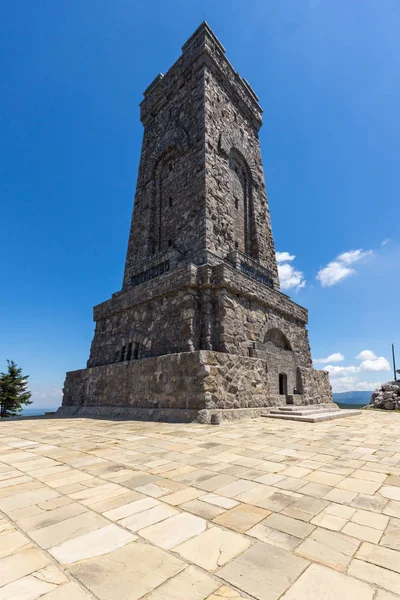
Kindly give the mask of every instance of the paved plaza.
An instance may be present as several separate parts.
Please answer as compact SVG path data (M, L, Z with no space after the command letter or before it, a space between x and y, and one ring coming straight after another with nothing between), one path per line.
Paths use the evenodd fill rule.
M356 417L316 424L275 421L262 418L216 426L80 419L37 419L0 422L0 600L82 600L92 598L103 600L213 600L247 598L262 600L400 600L400 414L371 412Z

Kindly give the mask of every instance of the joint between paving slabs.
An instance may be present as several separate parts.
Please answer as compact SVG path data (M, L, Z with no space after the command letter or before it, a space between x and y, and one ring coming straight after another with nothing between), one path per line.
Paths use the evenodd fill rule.
M45 554L46 556L50 557L51 563L56 565L67 577L70 581L74 581L76 583L86 591L84 592L90 595L88 596L94 598L97 597L93 595L93 593L86 589L81 583L76 581L74 577L70 574L68 570L67 571L57 562L55 560L47 551L38 546L36 542L30 538L29 534L23 531L5 514L5 519L10 522L13 528L19 531L23 534L25 538L27 538L32 541L35 547L39 547ZM80 502L69 497L67 493L57 490L60 497L65 497L69 500L78 504L84 507L88 512L91 511L102 516L107 521L111 522L112 524L116 524L122 529L131 532L121 525L112 521L106 517L100 512L85 505ZM210 573L198 565L185 560L184 563L186 567L191 564L208 575L208 576L213 578L222 585L226 585L226 583L223 579L222 582L216 574ZM33 480L38 482L43 486L47 485L46 483L38 479L34 475L34 471L28 475L27 471L22 471L13 465L11 465L11 468L18 472L26 476L27 475ZM126 466L122 463L114 463L120 465L124 468L131 469L132 471L139 472L144 474L148 474L148 471L142 471L139 469L133 469L132 470L130 466ZM231 585L232 589L237 589L238 593L239 593L244 597L253 598L253 597L239 589ZM110 480L105 478L100 475L94 475L93 477L105 482L110 483ZM138 533L141 543L145 543L158 548L155 544L149 543L149 541L143 539ZM253 538L249 536L244 532L247 538L251 540L252 545L259 540ZM87 472L82 469L76 468L70 465L68 465L71 469L82 472ZM375 599L380 588L376 588L372 583L372 586L375 590L374 597ZM125 488L127 491L131 491L131 488L126 488L123 484L117 483L121 488ZM231 529L222 525L217 524L220 528L231 531ZM357 549L354 554L353 557L358 550L360 546L360 544L364 542L360 539ZM86 452L81 452L89 457L93 457L93 455ZM361 461L364 468L368 461ZM319 514L324 510L322 509L313 516L317 516ZM320 528L328 531L332 531L326 528L322 527ZM365 581L358 578L359 577L351 576L361 581ZM214 475L215 473L214 471L210 471L210 474ZM310 534L303 539L307 539L312 533L311 531ZM304 573L308 569L310 565L302 572ZM384 532L382 532L380 539L381 541ZM175 555L175 554L173 550L168 551ZM184 509L179 508L180 511L185 512ZM181 558L180 555L176 555L177 556L182 560L182 556ZM348 566L346 569L346 575L348 572ZM314 561L311 561L311 564L314 564ZM169 579L173 579L173 576L169 578ZM160 498L161 503L163 498ZM244 552L245 550L238 555L238 556ZM386 570L391 571L391 568ZM389 524L388 524L384 531L385 531ZM55 458L54 461L58 462ZM159 477L162 477L161 473ZM356 540L359 538L353 538ZM107 458L103 460L108 460ZM114 460L110 462L115 462ZM61 465L65 463L60 463ZM278 512L274 514L279 514ZM191 487L190 485L187 487ZM374 511L370 511L373 513ZM185 570L184 568L181 570ZM331 569L335 571L335 569Z
M52 564L56 565L64 574L68 574L70 580L79 584L85 591L89 593L92 598L99 599L84 586L68 571L68 567L64 567L59 563L54 558L49 552L40 546L25 532L12 521L7 515L6 517L8 522L12 524L14 528L21 532L26 537L39 549L44 552L46 556L51 558ZM211 578L216 580L221 586L227 585L226 581L220 578L215 573L211 573L199 565L186 559L183 561L182 556L170 549L166 552L169 552L183 562L185 568L181 568L183 572L188 566L192 566L199 570ZM55 490L59 493L60 497L65 497L82 506L89 512L91 511L96 514L100 515L104 518L111 524L116 525L122 529L132 534L132 531L117 522L113 521L100 512L88 507L77 500L72 499L65 493ZM133 534L139 537L141 543L160 549L157 545L144 538L137 532ZM250 536L246 536L251 542L252 547L258 540ZM32 475L28 475L33 479L45 486L47 485ZM230 584L231 589L236 589L243 596L244 592L238 588ZM232 530L222 525L217 526L226 531L232 531ZM249 548L245 548L242 552L238 553L235 558L236 558L245 552ZM177 576L175 575L167 579L163 584ZM247 598L254 598L254 597L247 594ZM183 513L188 512L181 509L178 509ZM98 477L104 481L110 482L109 481ZM131 491L129 487L125 489ZM211 524L213 528L216 524ZM24 472L17 469L20 473Z
M24 531L2 511L0 509L0 515L11 524L12 528L19 532L33 544L35 548L39 549L51 561L50 563L58 568L67 578L69 582L74 582L81 588L90 596L87 597L97 600L99 600L97 596L96 596L75 578L68 570L55 560L53 556L45 549L40 546ZM35 577L35 572L31 573L23 576L14 581L16 581L28 575ZM64 587L61 585L56 586L59 588ZM18 550L14 553L17 554Z

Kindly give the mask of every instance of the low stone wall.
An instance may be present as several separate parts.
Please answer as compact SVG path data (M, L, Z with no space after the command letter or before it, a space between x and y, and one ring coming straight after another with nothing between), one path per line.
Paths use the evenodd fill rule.
M286 398L269 392L267 365L265 360L209 351L200 351L167 355L89 368L68 373L65 381L63 403L57 415L145 419L157 420L186 421L195 420L199 411L234 411L238 409L256 409L286 404ZM245 415L250 416L250 410Z
M84 369L67 373L64 387L63 408L67 406L83 407L107 407L114 409L119 407L147 409L199 410L205 407L204 402L204 380L207 375L206 366L199 352L191 352L166 355L133 361L128 361Z
M318 404L332 401L332 389L327 371L312 369L313 368L298 367L298 381L297 386L298 390L303 396L304 400L304 404Z

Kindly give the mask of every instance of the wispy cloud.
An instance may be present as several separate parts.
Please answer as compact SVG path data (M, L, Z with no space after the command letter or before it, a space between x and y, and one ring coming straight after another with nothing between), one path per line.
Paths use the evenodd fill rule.
M335 362L340 362L344 360L344 356L340 353L334 353L325 358L314 359L313 362L316 363L320 363L325 364Z
M32 395L31 399L36 407L44 407L59 406L61 402L63 390L58 388L54 388L52 389L36 389L31 390Z
M369 256L373 256L373 251L369 250L365 251L360 249L345 252L339 255L332 261L328 263L326 267L322 268L317 274L316 279L320 281L322 287L329 287L335 285L350 276L355 274L356 270L350 266L359 261Z
M384 239L381 243L382 248L383 247L389 244L392 240L389 238Z
M348 265L358 261L368 256L374 255L372 250L365 251L361 249L345 252L341 254L337 257L337 260L343 263Z
M303 272L295 268L291 263L296 257L286 252L276 252L276 258L278 265L278 271L281 288L283 290L295 289L296 292L303 288L306 284Z

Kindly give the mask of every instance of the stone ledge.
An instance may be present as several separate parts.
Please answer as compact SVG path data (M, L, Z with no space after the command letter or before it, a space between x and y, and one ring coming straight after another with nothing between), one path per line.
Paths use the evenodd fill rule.
M137 408L122 406L83 406L79 407L73 406L60 407L56 413L55 417L94 418L116 420L158 421L161 422L171 422L175 423L182 422L187 423L196 421L197 417L199 411L194 410L176 409L163 409Z
M256 418L266 415L274 407L269 407L234 409L193 410L175 409L154 409L123 407L111 407L107 406L87 407L79 407L68 406L59 408L55 415L56 417L75 418L94 418L114 420L128 420L166 422L174 423L183 422L187 423L196 421L202 424L211 424L211 415L216 414L220 416L222 420L229 421Z
M202 424L210 424L212 415L218 415L222 421L226 420L227 421L240 420L245 419L262 417L269 413L273 407L261 407L257 408L249 408L227 409L216 409L208 410L206 409L198 411L197 421Z

